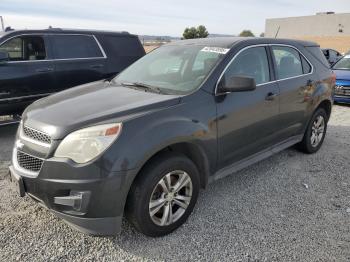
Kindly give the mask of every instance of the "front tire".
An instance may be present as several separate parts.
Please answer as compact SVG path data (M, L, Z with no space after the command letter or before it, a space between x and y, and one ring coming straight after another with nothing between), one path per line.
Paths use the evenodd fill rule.
M302 151L306 153L311 154L317 152L321 147L323 143L326 134L327 128L328 118L329 118L326 112L323 108L319 108L314 113L306 130L302 141L298 144L298 148Z
M183 224L191 213L196 203L200 187L198 170L191 160L185 156L178 154L169 153L152 160L141 172L136 179L131 188L126 205L126 216L138 231L148 236L156 237L163 236L172 232Z

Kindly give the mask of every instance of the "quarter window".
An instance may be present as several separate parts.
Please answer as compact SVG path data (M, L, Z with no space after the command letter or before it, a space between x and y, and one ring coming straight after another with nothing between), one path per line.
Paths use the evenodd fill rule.
M54 35L51 37L55 56L56 59L65 59L86 58L98 58L103 57L102 53L94 37L86 35Z
M254 47L246 50L242 52L238 55L227 69L224 75L225 81L228 81L230 77L237 76L244 76L254 78L257 85L265 83L270 81L270 77L269 66L267 55L265 47Z
M42 36L22 36L11 39L0 46L0 52L8 52L10 61L23 61L42 60L46 59L46 53L45 42Z
M312 68L308 61L302 56L301 56L303 71L304 75L305 74L311 73L312 69Z
M288 47L277 46L273 46L272 49L277 69L277 75L278 79L283 79L298 76L303 74L303 67L299 52L296 50L292 48ZM310 68L309 70L311 70L311 66ZM306 67L305 69L308 70Z

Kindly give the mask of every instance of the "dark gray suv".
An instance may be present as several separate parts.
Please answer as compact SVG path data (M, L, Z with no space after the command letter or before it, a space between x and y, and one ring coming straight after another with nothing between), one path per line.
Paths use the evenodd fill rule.
M304 152L311 153L318 151L324 140L333 102L332 95L335 79L319 47L312 42L258 38L214 38L181 41L163 46L140 59L110 81L98 81L71 89L37 101L26 109L17 134L10 171L21 196L27 194L74 227L87 233L103 235L115 234L119 231L123 215L141 232L150 236L160 236L170 233L184 223L194 208L200 188L205 188L207 184L259 161L295 144Z

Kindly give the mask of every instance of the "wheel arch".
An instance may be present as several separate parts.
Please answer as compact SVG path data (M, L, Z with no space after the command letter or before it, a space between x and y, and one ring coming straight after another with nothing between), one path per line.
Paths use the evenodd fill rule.
M332 107L332 102L330 100L326 99L324 100L322 100L315 109L314 112L320 108L323 108L326 112L328 117L327 121L328 121L331 115Z
M171 153L177 153L185 155L187 157L194 163L198 170L201 188L205 188L208 183L210 172L209 160L204 151L200 146L190 142L180 142L178 143L170 144L158 150L155 150L152 155L146 159L143 163L139 169L137 170L136 174L131 182L127 192L124 207L124 212L125 212L132 187L138 177L146 167L149 164L153 161L155 161L164 154Z
M138 170L136 175L134 179L135 180L145 167L149 163L154 160L161 155L171 152L176 153L182 154L188 158L194 163L198 170L200 177L199 176L201 188L205 188L207 186L210 173L210 166L208 158L206 155L204 150L198 145L194 143L188 142L177 142L179 143L170 144L160 149L156 150L143 162Z

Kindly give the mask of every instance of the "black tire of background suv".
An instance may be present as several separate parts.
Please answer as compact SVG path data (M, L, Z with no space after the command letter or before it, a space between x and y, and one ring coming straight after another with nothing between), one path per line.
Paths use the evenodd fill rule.
M299 150L303 152L308 154L312 154L318 151L322 145L327 131L327 126L329 118L329 117L326 112L323 108L318 108L314 113L309 123L304 135L303 139L297 146ZM322 115L325 121L325 127L323 136L320 142L317 147L313 147L311 144L311 138L312 126L315 120L319 115Z
M171 233L183 224L191 213L196 203L198 196L200 186L198 170L192 161L185 156L180 154L171 153L167 153L155 158L145 166L135 180L130 190L126 205L125 213L128 220L139 231L147 236L158 237ZM149 214L149 201L154 188L156 185L165 174L175 170L183 170L191 177L193 189L192 196L190 203L182 217L174 223L168 226L157 226L152 220Z

